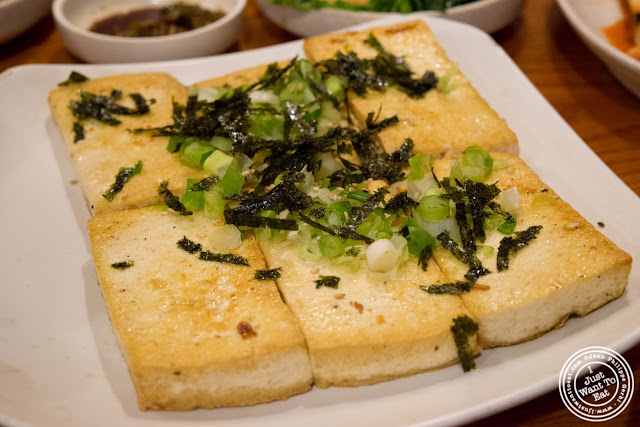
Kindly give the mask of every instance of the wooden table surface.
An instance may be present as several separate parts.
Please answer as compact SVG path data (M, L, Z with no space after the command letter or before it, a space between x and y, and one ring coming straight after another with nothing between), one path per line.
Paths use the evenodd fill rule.
M523 15L510 26L496 33L494 37L544 96L589 146L636 194L640 196L640 101L623 88L577 37L553 0L527 0ZM75 63L80 62L65 50L60 34L56 30L50 16L35 27L11 42L0 46L0 72L14 66L33 63ZM568 412L555 390L532 401L475 423L482 426L503 425L536 425L563 426L581 423L587 425ZM254 0L249 0L245 17L245 26L239 41L229 51L246 50L298 39L297 37L270 23L259 11ZM640 391L636 390L635 397L630 405L620 416L604 424L629 425L640 425ZM623 354L634 369L636 388L640 388L640 344Z

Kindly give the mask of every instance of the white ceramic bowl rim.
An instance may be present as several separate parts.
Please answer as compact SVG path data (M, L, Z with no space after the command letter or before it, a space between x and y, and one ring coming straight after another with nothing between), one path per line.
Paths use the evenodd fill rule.
M369 14L373 16L383 16L398 15L405 16L411 13L416 14L434 14L445 15L448 13L460 13L472 11L476 9L483 8L488 5L502 1L503 0L477 0L470 3L454 6L442 12L437 11L439 10L421 10L408 13L380 11L363 11L333 8L326 8L303 10L279 4L273 3L275 5L290 9L298 10L302 12L311 12L334 11L339 11L345 14ZM270 0L263 0L266 1L271 3Z
M559 0L558 2L566 15L573 24L577 27L579 27L583 35L589 39L593 43L598 46L609 55L614 57L617 60L636 70L640 74L640 60L635 59L618 49L602 38L595 35L592 29L584 23L575 11L572 3L566 0ZM611 22L609 25L613 24L615 22Z
M107 41L133 45L163 43L169 41L174 41L182 39L186 39L206 32L223 25L244 11L247 0L237 0L235 7L225 13L224 17L202 27L180 33L169 35L149 37L125 37L101 34L86 29L72 23L63 13L63 8L67 0L54 0L52 8L53 15L56 21L71 31L79 35L97 40ZM103 0L108 4L110 0Z

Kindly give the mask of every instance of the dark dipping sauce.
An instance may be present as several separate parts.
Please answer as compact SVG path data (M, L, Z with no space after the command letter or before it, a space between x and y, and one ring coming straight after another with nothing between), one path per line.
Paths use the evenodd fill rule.
M175 34L196 29L216 21L226 15L222 10L211 11L195 5L179 4L174 4L166 7L153 7L137 9L129 12L112 15L96 22L90 27L90 31L103 34L126 37L151 37Z

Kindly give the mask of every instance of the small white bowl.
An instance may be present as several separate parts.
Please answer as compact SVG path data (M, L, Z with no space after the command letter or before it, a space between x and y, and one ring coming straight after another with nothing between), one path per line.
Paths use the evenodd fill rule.
M52 0L4 0L0 2L0 43L7 41L23 32L32 26L38 21L46 16L50 11Z
M559 0L558 4L569 22L587 46L600 58L615 77L636 96L640 97L640 61L622 52L610 44L603 31L604 27L612 25L623 17L618 0Z
M267 0L258 0L259 7L269 20L297 35L304 37L308 37L339 30L343 28L391 16L438 16L470 24L489 33L494 32L506 26L519 16L523 6L524 0L480 0L447 9L445 13L434 11L421 11L405 14L386 12L353 11L349 10L330 8L303 10L275 4Z
M101 63L146 62L150 61L179 59L212 55L223 51L236 41L242 24L246 0L191 0L185 3L197 4L204 8L224 10L225 16L212 23L197 29L171 35L152 37L123 37L100 34L89 31L89 27L96 21L114 14L147 7L167 5L177 1L170 0L53 0L53 15L68 51L87 62Z

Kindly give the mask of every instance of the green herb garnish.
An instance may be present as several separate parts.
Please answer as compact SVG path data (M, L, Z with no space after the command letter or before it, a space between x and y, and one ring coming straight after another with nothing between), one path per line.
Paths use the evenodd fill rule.
M102 196L110 202L114 200L115 196L121 191L130 178L141 172L142 168L142 162L138 161L134 167L121 167L115 177L115 181L109 189Z
M182 239L177 242L177 246L182 249L192 254L196 252L201 251L202 247L202 245L198 243L196 243L192 241L185 236Z
M111 267L115 269L123 270L131 267L134 265L134 261L132 260L125 260L127 261L118 262L111 264Z
M183 216L188 216L193 214L193 212L186 209L184 205L168 188L168 181L163 181L159 187L158 194L164 195L164 202L169 209Z
M281 275L280 273L281 267L277 268L268 270L256 270L254 278L257 280L272 280L280 277Z
M529 244L531 240L535 239L542 228L542 226L532 226L523 231L515 233L515 237L506 237L501 240L497 256L497 268L499 272L508 269L509 265L509 255L516 252Z
M468 337L474 335L478 332L478 324L466 315L461 315L453 319L453 325L451 326L451 330L454 336L454 340L457 348L458 356L464 372L468 372L476 367L472 351L469 342Z
M207 261L211 261L223 263L228 263L238 265L249 266L248 260L244 257L232 254L221 254L213 253L209 251L201 251L199 257L199 259Z
M68 86L72 84L84 82L89 80L89 78L82 74L75 71L72 71L69 76L66 80L58 84L59 87L64 86Z
M458 282L454 283L436 284L428 286L420 286L421 289L428 293L433 294L453 294L455 295L470 292L472 284L468 282Z
M324 286L336 289L338 288L338 284L340 280L340 278L336 276L327 276L321 275L319 280L315 280L316 285L316 289Z

